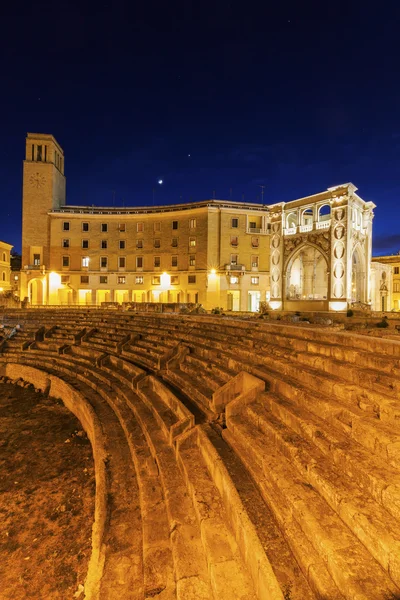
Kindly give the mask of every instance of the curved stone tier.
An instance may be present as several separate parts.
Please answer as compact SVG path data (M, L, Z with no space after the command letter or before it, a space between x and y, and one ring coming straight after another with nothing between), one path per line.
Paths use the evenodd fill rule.
M92 557L85 586L87 599L271 600L352 599L379 600L400 598L400 405L399 401L400 343L322 329L219 317L120 313L95 310L45 310L7 311L2 321L11 326L20 325L14 336L0 343L0 373L15 379L22 378L62 400L78 416L92 443L96 469L96 504Z

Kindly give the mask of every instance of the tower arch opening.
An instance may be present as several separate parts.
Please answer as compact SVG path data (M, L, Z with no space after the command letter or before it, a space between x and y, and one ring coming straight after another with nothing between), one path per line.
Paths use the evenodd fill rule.
M305 244L292 255L287 264L286 273L286 300L326 300L328 296L328 263L326 258L318 248L309 244Z

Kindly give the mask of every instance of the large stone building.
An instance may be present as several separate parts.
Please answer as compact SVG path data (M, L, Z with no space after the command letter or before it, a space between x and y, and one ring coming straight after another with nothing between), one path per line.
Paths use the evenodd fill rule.
M387 273L380 281L378 285L381 293L381 297L386 299L386 305L384 300L381 301L381 310L400 310L400 254L393 255L385 255L372 258L372 269L377 269L379 264L382 272L382 268Z
M350 183L334 187L312 196L284 203L269 205L217 200L153 207L123 207L67 206L66 201L63 151L52 135L30 133L27 137L23 176L23 212L21 297L27 296L32 305L99 304L103 302L199 302L208 309L218 306L228 310L257 311L260 301L268 301L273 309L302 310L344 310L353 302L371 303L371 255L373 203L362 200L356 193L357 188Z
M5 242L0 240L0 292L7 291L11 289L11 275L10 254L13 246Z

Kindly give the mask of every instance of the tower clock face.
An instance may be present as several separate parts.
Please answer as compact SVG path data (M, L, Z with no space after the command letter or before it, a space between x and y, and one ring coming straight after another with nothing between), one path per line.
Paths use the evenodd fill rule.
M42 188L46 182L46 180L44 176L39 173L34 173L36 174L31 175L30 180L31 185L36 188Z

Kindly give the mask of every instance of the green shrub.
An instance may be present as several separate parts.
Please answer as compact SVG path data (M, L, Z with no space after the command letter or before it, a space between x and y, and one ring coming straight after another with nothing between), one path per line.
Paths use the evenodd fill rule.
M377 327L380 328L385 328L389 327L389 323L387 319L387 317L383 317L381 321L376 324Z
M347 317L353 317L354 313L352 309L348 309L347 312Z

